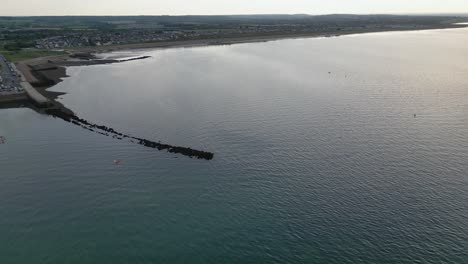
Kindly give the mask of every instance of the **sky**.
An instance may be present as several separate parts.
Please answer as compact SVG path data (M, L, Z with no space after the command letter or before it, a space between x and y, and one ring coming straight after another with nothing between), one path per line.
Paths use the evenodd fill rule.
M319 14L344 13L364 14L389 13L468 13L468 0L0 0L0 16L58 15L204 15L227 14Z

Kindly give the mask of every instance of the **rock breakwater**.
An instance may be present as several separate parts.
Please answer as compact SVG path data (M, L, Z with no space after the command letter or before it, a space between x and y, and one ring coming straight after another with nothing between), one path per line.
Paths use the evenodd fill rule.
M111 136L116 139L121 140L127 139L130 142L145 146L146 147L153 148L157 149L161 151L165 150L170 153L182 154L183 155L192 158L211 160L214 158L214 154L210 152L203 151L197 150L190 148L165 144L141 138L135 137L118 132L112 128L106 126L94 124L84 119L82 119L73 114L66 113L66 112L59 109L45 109L46 114L50 115L56 118L59 118L65 121L81 127L92 132L107 136Z

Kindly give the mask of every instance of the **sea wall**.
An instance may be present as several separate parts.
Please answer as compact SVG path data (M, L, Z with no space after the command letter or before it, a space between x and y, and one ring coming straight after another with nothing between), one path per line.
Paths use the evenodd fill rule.
M25 91L28 96L33 102L35 104L40 107L47 107L52 105L52 104L51 100L50 100L41 94L27 82L21 82L21 85L22 87Z

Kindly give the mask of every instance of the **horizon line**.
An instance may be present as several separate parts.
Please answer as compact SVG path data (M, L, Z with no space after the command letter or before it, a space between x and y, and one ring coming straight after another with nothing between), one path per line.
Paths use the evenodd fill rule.
M418 15L416 16L425 15L438 16L449 15L453 16L462 15L468 15L468 12L443 12L439 13L433 12L414 12L410 13L322 13L318 14L298 13L261 13L231 14L168 14L156 14L152 15L144 14L121 14L115 15L99 14L90 14L82 15L78 14L56 15L4 15L0 14L0 17L134 17L138 16L143 17L148 17L165 16L169 17L198 16L272 16L276 15L293 16L314 16L347 15L367 16L370 15L386 15L405 16Z

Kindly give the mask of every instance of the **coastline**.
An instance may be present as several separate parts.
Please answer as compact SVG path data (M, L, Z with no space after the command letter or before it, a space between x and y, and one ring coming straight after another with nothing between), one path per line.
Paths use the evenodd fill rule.
M325 32L309 33L303 34L293 33L275 34L271 35L267 34L259 34L237 37L229 37L206 39L182 40L174 41L154 42L116 45L91 47L66 50L68 52L106 53L115 51L128 50L150 49L157 48L176 48L197 47L210 46L227 45L251 43L265 42L289 39L320 38L337 37L351 35L356 35L372 33L395 32L417 31L468 28L468 24L440 24L442 25L419 28L395 28L375 29L371 28L362 30L345 30Z
M270 35L266 34L237 37L229 37L206 39L184 40L142 43L89 47L64 50L68 54L62 55L41 57L17 62L15 64L18 69L30 84L36 88L38 92L50 99L53 100L64 93L47 91L47 89L54 86L67 77L66 72L66 67L73 66L83 66L120 63L127 61L149 58L147 57L140 57L132 59L120 60L98 59L95 54L107 53L116 51L129 50L159 49L182 48L229 45L266 42L289 39L320 38L337 37L351 35L357 35L373 33L418 31L468 28L468 24L440 24L440 25L421 28L399 28L371 29L340 31L301 34L293 33L278 34Z
M100 59L94 54L104 53L121 50L127 50L165 48L198 47L218 45L226 45L272 41L286 39L312 38L325 37L334 37L367 33L388 32L429 30L440 29L467 28L468 25L452 25L449 27L442 27L418 29L396 30L371 30L363 32L350 31L337 34L309 34L303 35L299 34L289 35L261 36L237 38L227 38L212 40L201 40L179 41L135 44L68 50L67 55L51 56L43 57L22 61L15 64L22 78L22 85L28 86L26 90L29 98L26 102L32 103L33 107L38 107L36 111L65 121L89 131L120 140L127 140L132 143L138 144L146 147L178 154L198 159L211 160L214 158L214 153L208 151L198 150L180 146L165 144L158 141L150 140L137 137L118 132L112 128L90 122L75 115L72 110L68 108L56 100L58 96L65 93L47 91L47 89L57 84L67 77L66 72L66 67L75 66L83 66L119 63L136 60L141 60L149 58L149 56L136 57L127 59Z

